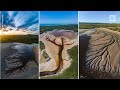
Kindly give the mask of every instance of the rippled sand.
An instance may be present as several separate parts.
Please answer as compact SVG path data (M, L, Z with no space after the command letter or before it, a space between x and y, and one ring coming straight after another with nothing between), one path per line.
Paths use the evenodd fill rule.
M120 32L113 31L103 28L97 28L99 29L95 29L97 30L93 32L93 31L94 30L90 30L88 31L93 33L87 34L89 33L83 33L80 37L80 52L81 50L80 59L82 64L81 65L81 73L82 73L87 76L93 78L120 78L120 62L119 64L120 60ZM83 47L85 51L82 50ZM85 43L82 42L87 42Z

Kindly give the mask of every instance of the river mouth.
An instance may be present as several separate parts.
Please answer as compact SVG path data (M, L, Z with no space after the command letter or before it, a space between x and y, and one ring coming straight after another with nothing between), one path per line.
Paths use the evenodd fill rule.
M32 79L36 78L37 80L38 76L37 76L38 74L38 64L35 59L35 53L33 49L38 45L36 44L32 44L16 43L1 43L1 64L2 62L1 67L1 74L2 72L1 77L3 79Z

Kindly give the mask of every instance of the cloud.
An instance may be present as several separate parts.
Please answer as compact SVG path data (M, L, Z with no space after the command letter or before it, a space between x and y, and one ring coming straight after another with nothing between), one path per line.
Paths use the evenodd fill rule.
M26 29L31 30L38 30L38 25L40 24L34 24L30 26Z
M4 11L2 12L3 16L3 24L6 26L10 26L19 28L23 28L30 29L30 28L34 29L35 28L35 31L38 26L35 24L38 24L38 11ZM33 26L34 28L32 28Z

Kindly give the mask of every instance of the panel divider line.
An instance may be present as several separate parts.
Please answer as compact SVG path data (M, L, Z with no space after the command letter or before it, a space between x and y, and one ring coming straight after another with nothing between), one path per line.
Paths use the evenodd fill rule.
M79 64L80 66L79 59L79 10L78 13L78 80L80 76L79 75Z
M39 28L38 39L38 53L39 51L38 55L39 53L38 58L39 56L38 60L39 58L38 63L38 79L40 79L40 11L38 11L39 17L39 21L38 28L39 26L38 30Z

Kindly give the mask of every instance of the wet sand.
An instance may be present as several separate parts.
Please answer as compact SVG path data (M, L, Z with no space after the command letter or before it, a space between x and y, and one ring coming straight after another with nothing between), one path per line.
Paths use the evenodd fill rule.
M34 45L19 43L1 43L1 63L2 61L1 70L2 68L1 73L2 73L1 76L2 79L34 79L36 78L37 80L38 76L38 66L35 59L35 52L33 51L33 47Z

